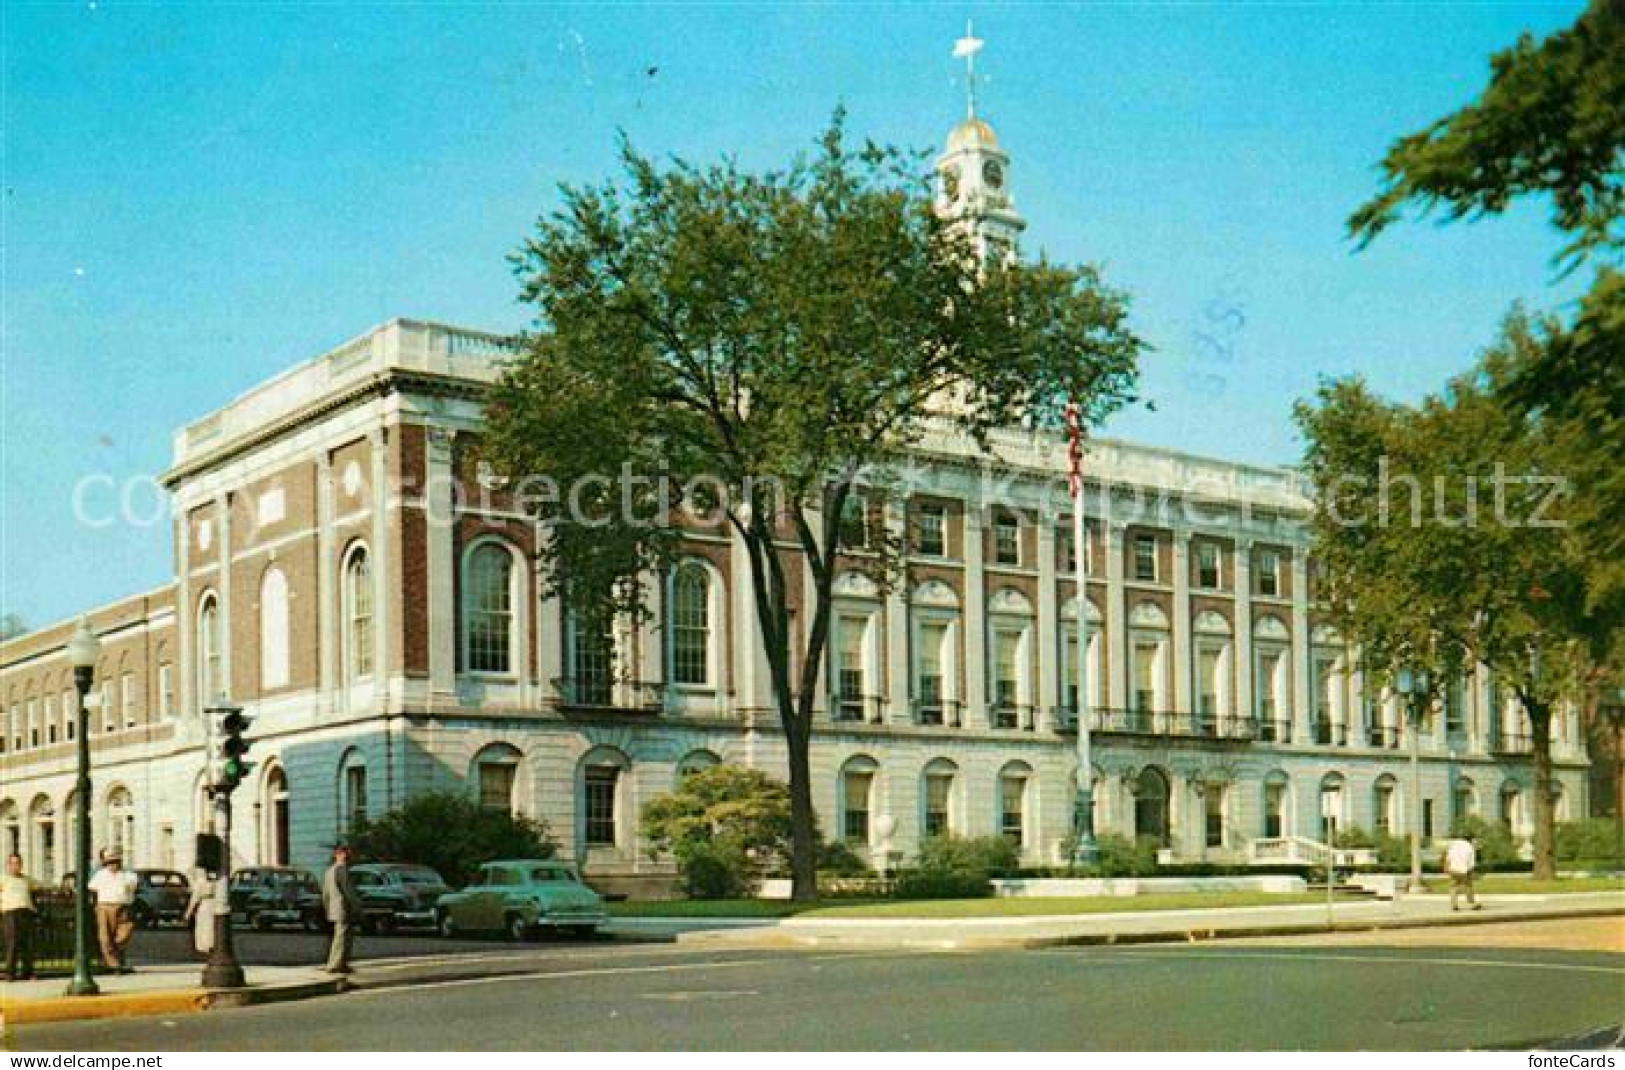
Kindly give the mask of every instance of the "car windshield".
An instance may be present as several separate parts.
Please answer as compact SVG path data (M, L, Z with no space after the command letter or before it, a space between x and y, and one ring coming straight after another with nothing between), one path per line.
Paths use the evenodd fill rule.
M146 876L152 886L177 888L186 886L186 882L183 876L177 873L151 873Z
M396 871L398 878L402 883L411 884L439 885L445 883L437 873L431 869L424 868L420 869L403 869Z
M529 871L529 880L534 883L548 883L552 882L575 883L576 879L573 873L564 867L534 867Z

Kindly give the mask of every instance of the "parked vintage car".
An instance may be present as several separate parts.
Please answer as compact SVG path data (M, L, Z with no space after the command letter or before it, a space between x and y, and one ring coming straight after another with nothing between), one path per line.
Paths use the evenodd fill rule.
M368 931L386 933L398 928L433 927L437 924L436 905L441 896L452 890L434 869L420 865L385 863L366 863L350 866L350 874L365 906L364 926Z
M482 865L473 881L465 889L441 896L436 907L439 931L448 938L464 932L503 931L513 940L526 940L543 930L566 931L576 935L589 935L608 921L602 898L583 883L573 867L564 862L545 860L501 860Z
M277 926L300 926L316 932L326 926L318 879L308 870L295 867L250 867L234 871L230 876L229 897L233 921L246 923L257 929L268 930Z
M136 925L144 928L167 923L181 923L190 898L190 885L187 877L180 872L161 869L138 869L136 873L139 881L136 899L130 910Z

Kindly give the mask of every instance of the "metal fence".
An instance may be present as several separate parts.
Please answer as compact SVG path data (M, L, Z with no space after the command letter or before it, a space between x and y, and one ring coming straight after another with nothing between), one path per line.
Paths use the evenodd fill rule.
M39 973L72 973L74 950L75 902L73 893L59 889L36 889L32 895L37 910L34 933L35 970Z

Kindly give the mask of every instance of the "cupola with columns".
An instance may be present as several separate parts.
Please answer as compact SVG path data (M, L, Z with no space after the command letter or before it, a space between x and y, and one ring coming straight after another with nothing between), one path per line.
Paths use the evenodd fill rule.
M1027 223L1016 211L1009 190L1009 158L990 125L976 114L975 56L984 46L967 25L966 36L955 43L954 55L967 61L967 115L949 134L945 150L936 163L939 180L937 204L943 217L965 224L976 241L979 255L1013 256L1017 239Z

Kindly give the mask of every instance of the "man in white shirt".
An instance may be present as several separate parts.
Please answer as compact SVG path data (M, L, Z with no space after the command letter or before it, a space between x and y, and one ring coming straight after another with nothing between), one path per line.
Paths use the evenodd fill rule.
M95 895L97 931L104 964L108 969L121 973L134 972L125 964L124 956L134 929L131 907L137 894L139 884L137 876L122 869L122 854L115 848L105 852L103 868L97 871L89 881L88 890Z
M3 927L5 947L5 979L9 982L34 979L34 959L33 938L36 913L32 895L31 882L23 872L21 856L12 852L7 858L5 874L0 877L0 923Z
M1450 879L1450 900L1452 912L1459 910L1458 895L1464 888L1469 907L1473 910L1479 910L1483 907L1476 900L1473 888L1473 876L1476 865L1476 849L1471 835L1453 838L1446 847L1445 867Z

